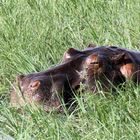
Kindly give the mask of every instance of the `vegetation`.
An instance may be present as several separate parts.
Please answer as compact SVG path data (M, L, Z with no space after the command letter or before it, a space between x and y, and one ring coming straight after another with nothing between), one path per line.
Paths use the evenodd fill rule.
M1 0L0 3L0 139L5 139L9 137L9 139L26 140L68 140L72 139L77 140L89 140L93 139L98 140L122 140L139 140L140 136L140 88L134 86L130 83L127 85L125 90L118 90L119 96L113 96L109 92L107 98L103 93L99 95L94 95L86 92L82 97L77 97L78 106L75 111L71 113L65 112L65 114L58 114L54 112L46 113L40 109L36 109L32 107L26 106L24 113L20 113L9 105L9 97L10 87L16 75L22 73L28 73L45 70L61 61L62 55L67 48L72 47L81 49L92 42L99 45L114 45L138 50L140 45L140 0L56 0Z

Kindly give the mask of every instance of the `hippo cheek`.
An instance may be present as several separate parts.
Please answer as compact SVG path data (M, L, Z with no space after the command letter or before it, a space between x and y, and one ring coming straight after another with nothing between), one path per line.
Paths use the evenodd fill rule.
M45 96L43 94L35 93L37 94L33 95L33 101L38 102L45 100Z
M100 68L92 65L93 66L89 66L87 70L87 75L93 78L98 76L100 72Z

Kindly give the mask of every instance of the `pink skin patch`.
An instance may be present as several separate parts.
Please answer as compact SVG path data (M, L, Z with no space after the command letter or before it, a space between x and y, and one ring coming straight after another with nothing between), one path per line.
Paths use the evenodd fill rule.
M121 66L120 70L123 76L124 74L125 77L126 78L129 80L132 78L134 71L134 64L130 63L131 64L128 64Z

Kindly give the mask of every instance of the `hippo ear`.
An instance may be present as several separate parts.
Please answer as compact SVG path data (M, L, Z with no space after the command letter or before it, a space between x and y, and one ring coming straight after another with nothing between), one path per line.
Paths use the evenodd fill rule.
M67 53L71 54L75 54L76 52L80 52L78 50L73 48L69 48L67 51Z
M63 61L64 61L76 55L82 53L80 51L73 48L69 48L64 54L63 57Z
M90 44L86 47L89 48L95 48L97 46L94 44Z
M41 84L39 80L38 80L31 82L29 86L30 89L33 90L37 90L39 88L40 84Z
M21 82L25 76L26 75L20 75L16 76L16 82Z
M129 56L124 52L121 53L116 55L112 56L114 57L109 58L114 61L122 61L127 57Z

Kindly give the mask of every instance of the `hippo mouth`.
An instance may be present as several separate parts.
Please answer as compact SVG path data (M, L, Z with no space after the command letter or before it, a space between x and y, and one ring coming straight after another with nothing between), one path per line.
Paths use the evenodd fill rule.
M96 86L92 86L91 91L94 93L98 92L97 91L97 87Z
M36 101L41 101L45 99L43 95L38 93L37 92L34 96L33 94L33 100Z

